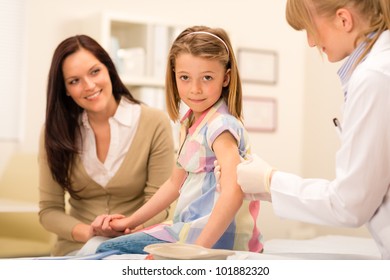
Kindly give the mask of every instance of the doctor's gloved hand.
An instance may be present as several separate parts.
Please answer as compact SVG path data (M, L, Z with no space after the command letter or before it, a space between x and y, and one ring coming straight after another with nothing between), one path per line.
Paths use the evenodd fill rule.
M237 182L245 194L252 195L256 198L262 200L271 201L270 189L271 177L275 169L269 164L255 154L247 158L249 159L240 163L237 167Z
M248 160L241 159L241 163L237 167L237 182L241 187L241 188L244 193L244 198L248 200L260 200L271 201L271 197L269 189L271 176L275 169L271 167L268 163L261 159L256 155L252 156L248 156ZM220 182L221 170L220 166L216 160L214 163L214 173L216 180L216 188L219 193L221 190Z

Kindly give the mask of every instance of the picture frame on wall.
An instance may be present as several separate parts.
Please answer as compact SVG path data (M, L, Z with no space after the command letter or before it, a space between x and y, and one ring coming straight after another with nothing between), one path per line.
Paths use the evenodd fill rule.
M277 84L278 76L278 56L277 52L271 50L267 50L244 48L239 48L237 52L238 67L239 69L242 82L253 83L265 84L269 85L273 85Z
M249 131L256 132L275 132L277 127L277 104L276 99L272 98L264 97L243 97L243 110L244 124L245 128Z

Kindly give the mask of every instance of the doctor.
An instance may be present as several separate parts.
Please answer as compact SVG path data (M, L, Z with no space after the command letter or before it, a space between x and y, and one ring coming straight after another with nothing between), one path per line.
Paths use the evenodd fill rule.
M308 43L311 47L315 46L327 55L329 62L335 62L347 58L338 73L342 83L345 99L341 137L341 146L336 155L336 178L331 181L320 179L305 179L296 175L274 170L268 163L256 156L252 160L241 163L237 168L237 180L245 193L259 197L263 200L272 201L274 212L280 217L318 224L351 227L359 227L365 223L376 242L383 259L390 259L390 106L390 0L287 0L286 15L287 21L295 30L306 30Z

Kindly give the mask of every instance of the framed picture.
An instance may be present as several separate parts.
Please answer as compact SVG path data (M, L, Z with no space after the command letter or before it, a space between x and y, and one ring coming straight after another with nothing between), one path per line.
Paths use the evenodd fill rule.
M273 85L277 83L278 73L278 56L275 51L241 48L239 48L237 54L238 65L242 81L250 83L257 83Z
M261 132L272 132L276 131L277 121L277 104L275 98L257 97L243 97L243 111L244 123L245 127L248 131Z

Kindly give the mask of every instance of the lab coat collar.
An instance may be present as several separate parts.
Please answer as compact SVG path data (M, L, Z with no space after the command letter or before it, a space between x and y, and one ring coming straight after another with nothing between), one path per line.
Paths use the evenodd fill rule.
M366 44L365 42L362 42L347 59L340 68L337 72L341 81L345 99L346 99L347 93L348 83L352 73L356 70L352 68L360 56L364 51ZM361 63L369 56L383 51L390 48L390 30L385 30L379 37L368 54L362 59Z

